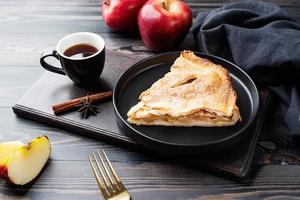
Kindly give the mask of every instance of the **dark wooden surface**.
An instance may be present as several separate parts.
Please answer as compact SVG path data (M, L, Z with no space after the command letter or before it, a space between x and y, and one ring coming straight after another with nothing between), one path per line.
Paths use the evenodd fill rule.
M50 137L52 145L52 155L49 164L36 182L25 187L13 187L3 181L0 182L0 199L36 199L40 200L57 199L61 200L70 199L102 199L87 161L87 155L92 151L98 148L104 148L127 188L128 188L134 199L152 200L157 199L243 199L297 199L300 195L300 165L291 165L283 159L280 165L272 162L272 157L254 166L251 175L244 180L234 180L230 178L212 174L202 169L191 168L168 162L157 158L103 143L31 121L16 117L10 109L42 73L43 69L39 65L39 56L44 50L53 48L58 40L66 34L79 31L89 31L99 33L104 37L108 49L113 49L130 54L135 53L144 55L149 53L138 38L130 35L122 35L109 31L103 24L98 0L70 0L66 1L56 0L28 0L24 1L16 0L0 1L0 119L0 141L21 139L25 141L41 134L45 134ZM229 1L221 0L187 0L194 12L207 10L220 6ZM273 2L283 7L293 16L300 18L300 8L298 0L273 0ZM270 134L274 131L286 133L285 129L274 123L264 129ZM274 143L268 139L262 145L263 151L272 150ZM181 48L194 48L190 34ZM293 159L299 161L298 154ZM287 154L288 150L284 149L283 153ZM183 173L173 173L179 170Z
M108 101L97 105L99 113L97 117L91 117L84 121L78 112L68 112L58 115L54 115L51 105L61 102L90 94L111 90L119 77L123 72L144 57L137 57L136 54L130 55L112 50L106 50L106 56L105 67L103 71L99 82L91 87L86 88L73 84L71 80L61 75L52 73L47 71L28 89L24 95L13 107L14 113L20 116L68 131L103 141L114 145L128 148L132 146L137 150L141 151L142 147L137 145L118 124L117 116L115 114L112 101ZM181 163L187 163L196 166L202 166L239 177L245 177L248 173L252 163L253 158L264 121L270 103L271 95L269 91L265 89L259 89L260 99L260 105L259 112L252 127L248 129L243 134L242 140L228 149L214 155L197 156L185 160L185 156L181 157L177 155L176 160L182 159Z

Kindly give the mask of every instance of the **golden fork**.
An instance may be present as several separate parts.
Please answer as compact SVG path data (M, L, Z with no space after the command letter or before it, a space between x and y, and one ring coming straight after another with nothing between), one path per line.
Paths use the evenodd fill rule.
M97 182L100 190L102 194L106 200L129 200L131 199L130 195L122 183L120 179L115 171L112 166L111 163L106 155L106 154L103 149L101 151L107 163L105 166L105 164L102 157L98 149L97 151L98 156L100 159L100 161L105 173L104 175L103 171L96 156L93 152L92 155L89 155L89 161L91 166ZM98 172L100 172L100 174L104 182L105 186L103 184L100 178L99 177ZM112 172L112 174L114 178L112 178L111 174ZM96 163L96 168L95 166Z

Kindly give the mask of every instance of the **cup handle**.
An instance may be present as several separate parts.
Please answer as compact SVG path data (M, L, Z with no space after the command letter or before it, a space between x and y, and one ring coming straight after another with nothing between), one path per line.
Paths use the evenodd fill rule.
M47 57L52 57L50 56L57 58L55 59L59 60L59 57L57 51L53 50L55 51L52 51L52 53L48 54L46 52L42 53L40 60L40 63L43 68L49 71L63 75L66 75L62 68L55 67L47 63L45 60Z

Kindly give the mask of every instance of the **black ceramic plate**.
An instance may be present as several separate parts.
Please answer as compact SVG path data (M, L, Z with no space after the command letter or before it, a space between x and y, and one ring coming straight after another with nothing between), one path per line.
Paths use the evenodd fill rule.
M119 124L126 133L130 137L137 142L151 149L168 154L193 154L204 153L210 151L219 151L239 141L245 131L253 121L257 113L259 105L259 98L257 88L249 76L237 66L221 58L215 56L199 53L195 53L199 56L210 60L215 63L220 64L229 70L233 84L238 96L238 104L241 114L243 120L234 126L228 127L175 127L153 126L139 126L131 124L127 122L127 113L130 108L137 103L140 93L148 88L156 81L169 71L171 66L175 60L180 54L180 52L168 52L145 59L135 64L122 74L115 85L113 96L113 102Z

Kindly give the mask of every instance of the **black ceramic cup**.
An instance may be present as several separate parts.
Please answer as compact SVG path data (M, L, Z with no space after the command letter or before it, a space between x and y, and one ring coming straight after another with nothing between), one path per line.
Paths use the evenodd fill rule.
M105 45L104 41L102 37L96 34L87 32L79 32L77 33L71 34L64 37L56 44L56 49L49 53L44 52L41 56L40 61L41 66L47 70L59 74L66 75L75 83L81 85L87 85L92 84L97 82L103 70L105 59ZM89 56L80 58L76 57L69 57L63 54L67 49L71 47L80 44L88 44L94 46L99 50L97 52ZM60 61L62 68L55 67L44 60L48 57L54 57Z

